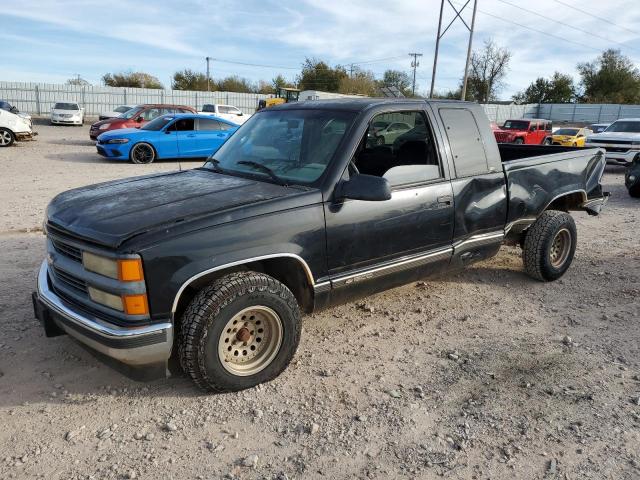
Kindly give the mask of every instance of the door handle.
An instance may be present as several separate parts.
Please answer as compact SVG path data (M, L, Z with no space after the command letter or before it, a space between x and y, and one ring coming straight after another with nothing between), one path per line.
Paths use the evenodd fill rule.
M451 195L447 195L443 196L439 196L437 199L437 202L441 204L451 205L453 198Z
M195 134L189 134L186 136L190 138L195 137Z

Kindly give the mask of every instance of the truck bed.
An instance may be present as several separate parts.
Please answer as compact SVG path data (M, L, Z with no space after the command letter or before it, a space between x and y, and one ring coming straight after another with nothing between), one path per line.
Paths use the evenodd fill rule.
M601 188L600 181L606 164L603 150L556 146L520 145L498 144L507 184L508 202L507 230L519 223L525 224L536 217L558 199L563 196L563 205L558 205L558 209L577 210L585 210L591 213L598 213L606 198ZM570 202L566 199L569 195L574 199Z

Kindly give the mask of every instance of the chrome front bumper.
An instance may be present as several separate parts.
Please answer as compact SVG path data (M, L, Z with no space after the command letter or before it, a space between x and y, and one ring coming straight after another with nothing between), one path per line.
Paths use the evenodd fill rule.
M34 314L45 326L47 334L56 327L97 352L132 367L139 367L165 365L171 354L173 342L173 323L162 323L138 327L122 327L111 324L80 309L76 309L56 294L50 287L48 272L48 265L45 260L40 267L37 283L37 291L33 294Z

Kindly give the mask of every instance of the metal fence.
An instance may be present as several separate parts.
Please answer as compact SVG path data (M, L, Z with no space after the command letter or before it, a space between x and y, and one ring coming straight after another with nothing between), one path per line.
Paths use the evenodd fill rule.
M88 116L96 116L103 112L111 110L120 105L134 105L148 103L159 103L176 104L190 106L200 110L205 103L213 103L234 105L239 108L245 113L254 113L260 99L269 98L269 95L231 92L210 92L154 89L128 88L93 86L78 86L62 84L29 83L15 82L0 82L0 99L7 101L23 112L42 115L48 114L55 103L67 101L78 102Z
M228 92L211 92L90 86L78 86L62 84L29 83L19 82L0 82L0 100L8 101L21 111L32 114L47 115L56 102L71 101L80 103L88 116L96 116L119 105L133 105L145 103L162 103L188 105L200 110L205 103L215 103L235 105L245 113L253 113L260 99L269 98L269 95L248 93ZM549 119L557 123L607 123L622 118L635 117L640 119L640 105L598 104L483 104L483 108L490 120L500 124L510 118L540 118Z

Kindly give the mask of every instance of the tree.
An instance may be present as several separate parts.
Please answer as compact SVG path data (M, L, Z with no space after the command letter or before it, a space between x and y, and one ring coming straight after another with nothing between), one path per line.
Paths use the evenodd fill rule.
M551 78L547 79L540 77L533 82L522 92L516 94L511 98L519 103L570 103L576 99L576 89L572 76L555 72Z
M214 85L207 82L207 78L204 73L196 72L189 69L184 69L173 74L172 89L177 90L206 91Z
M139 88L160 89L164 88L161 82L155 77L149 74L142 72L137 72L127 71L129 72L112 73L114 74L108 73L103 76L102 79L105 85L115 87L128 87Z
M81 86L89 86L90 84L87 80L83 79L79 74L77 77L71 78L66 81L67 86L68 85Z
M411 91L412 81L410 76L405 72L397 70L386 70L383 75L383 78L381 82L382 86L393 86L395 87L406 96L411 96Z
M485 40L482 51L474 51L471 58L469 75L467 85L466 100L471 100L480 103L486 103L492 100L496 100L498 94L504 86L503 81L506 75L511 57L511 53L508 49L498 46L491 40Z
M365 71L357 69L353 72L351 77L343 77L340 81L338 92L344 94L356 94L370 96L375 96L377 92L378 88L373 72L369 71Z
M302 66L302 70L297 80L300 90L320 90L328 92L338 92L341 80L348 76L344 67L338 65L334 68L329 67L325 62L314 59L307 58Z
M577 68L581 76L581 82L584 88L584 101L592 103L640 103L640 73L629 58L621 54L620 50L608 49L592 62L578 64Z
M234 76L229 76L215 82L215 89L220 91L224 91L244 93L251 93L255 92L256 88L255 86L251 84L249 80L240 77L236 75L232 75Z

